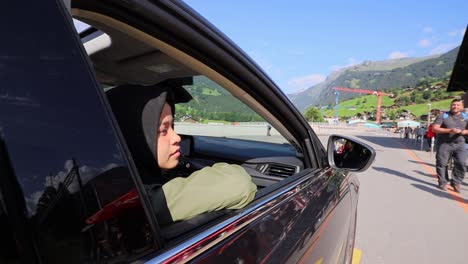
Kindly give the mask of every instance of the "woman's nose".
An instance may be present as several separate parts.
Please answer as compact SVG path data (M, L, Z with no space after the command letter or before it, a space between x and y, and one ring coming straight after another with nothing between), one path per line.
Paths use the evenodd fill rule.
M171 139L173 144L177 144L176 143L178 144L181 140L181 137L172 129L171 128L172 134Z

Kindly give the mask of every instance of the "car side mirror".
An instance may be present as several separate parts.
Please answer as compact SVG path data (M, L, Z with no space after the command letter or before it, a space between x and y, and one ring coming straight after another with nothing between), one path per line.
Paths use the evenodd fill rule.
M357 172L361 172L367 170L373 162L376 154L373 148L357 140L342 136L338 135L331 135L328 140L328 161L330 165L334 168L347 170Z

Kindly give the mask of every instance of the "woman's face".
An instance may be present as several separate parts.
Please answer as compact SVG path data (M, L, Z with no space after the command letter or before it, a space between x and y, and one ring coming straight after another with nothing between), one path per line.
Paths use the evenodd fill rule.
M159 123L159 127L157 131L157 154L158 164L160 168L165 169L171 169L177 166L180 153L180 149L179 144L181 139L179 135L173 130L173 117L171 109L169 105L165 102L160 118Z

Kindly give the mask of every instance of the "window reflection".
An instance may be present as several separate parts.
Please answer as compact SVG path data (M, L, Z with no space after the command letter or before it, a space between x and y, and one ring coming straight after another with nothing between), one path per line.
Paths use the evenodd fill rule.
M125 209L103 221L88 225L85 220L135 187L132 177L106 110L102 103L103 98L79 43L70 32L67 17L59 10L54 0L30 5L28 19L42 23L24 23L24 17L10 16L5 38L11 40L2 43L0 62L2 73L0 79L0 123L13 178L9 187L19 197L9 197L9 201L17 201L11 208L17 208L21 223L25 228L11 228L19 249L23 250L20 239L23 233L28 232L22 241L34 242L37 252L42 263L77 263L128 262L139 257L143 251L154 246L142 206ZM22 9L21 3L12 3L7 7L13 10ZM6 218L10 223L15 220L6 211Z

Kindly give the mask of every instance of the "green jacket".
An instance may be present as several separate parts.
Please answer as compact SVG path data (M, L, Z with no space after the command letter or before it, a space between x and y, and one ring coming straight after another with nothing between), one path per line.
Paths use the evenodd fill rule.
M256 185L252 181L251 177L241 166L224 163L218 163L210 167L206 167L193 173L188 178L177 178L173 179L162 186L167 205L173 221L184 220L205 212L215 211L223 209L236 209L243 208L253 200L257 189Z

